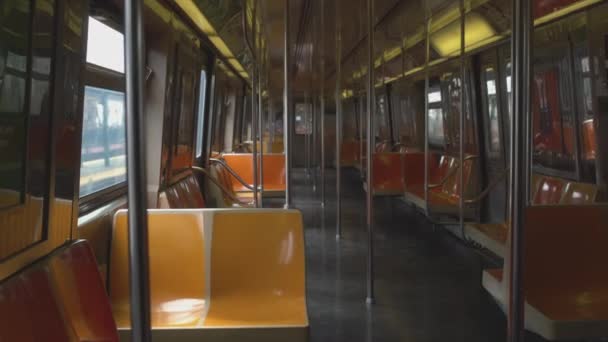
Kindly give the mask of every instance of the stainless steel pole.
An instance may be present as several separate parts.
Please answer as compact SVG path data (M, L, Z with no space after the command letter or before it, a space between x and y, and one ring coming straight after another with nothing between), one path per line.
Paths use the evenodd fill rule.
M325 156L325 41L324 37L325 27L325 0L320 0L321 6L321 29L320 56L321 60L320 65L321 70L320 75L321 82L320 83L320 146L321 151L320 156L320 166L321 178L320 182L321 190L321 207L325 208L325 161L326 157Z
M336 0L336 30L335 34L336 63L336 76L335 95L336 117L336 148L335 152L336 174L336 239L341 239L341 152L342 120L341 89L342 66L341 65L341 47L342 43L341 30L341 14L340 1Z
M145 140L144 89L145 45L143 14L143 0L125 0L125 59L126 73L127 153L127 166L129 246L130 296L132 335L132 340L147 342L151 340L150 319L149 263L148 242L147 197L147 185Z
M305 110L304 114L305 128L306 128L305 135L305 155L304 153L305 161L305 170L307 181L310 177L310 146L311 142L310 139L311 137L309 133L309 123L311 112L310 114L311 107L309 107L309 94L305 92L304 98Z
M374 133L373 125L374 121L375 98L374 93L375 89L374 82L374 0L367 0L368 12L368 68L367 72L368 76L368 82L367 86L368 96L367 109L368 113L367 120L367 174L366 172L367 192L366 196L367 212L368 244L367 267L367 294L366 303L369 305L374 303L374 276L373 253L373 189L372 185L373 175Z
M254 188L253 192L254 198L254 204L256 208L259 207L258 190L258 160L257 137L258 132L257 123L257 108L256 101L257 93L256 95L257 81L257 67L254 65L252 68L251 101L252 115L252 147L253 179L253 184Z
M291 102L291 88L290 61L291 57L290 40L290 0L285 0L284 17L284 83L283 106L284 136L285 166L286 187L285 196L285 208L290 208L292 204L291 183L291 139L290 131L293 127L292 123Z
M426 40L425 49L425 82L424 101L425 105L424 120L424 172L424 189L425 211L426 216L429 216L428 188L430 179L429 170L430 153L429 144L429 122L428 118L429 114L429 102L428 97L430 85L429 78L430 49L430 32L431 18L428 14L428 8L425 9L425 14L427 18L425 22L425 42Z
M524 342L524 312L523 269L524 265L523 260L524 229L526 201L526 177L529 166L527 155L530 140L525 136L527 131L526 124L530 114L528 97L530 88L530 75L525 73L529 70L530 56L530 32L532 27L530 2L525 0L513 0L513 14L511 47L512 65L512 87L513 91L511 135L510 181L511 201L509 208L511 227L510 232L511 248L509 258L510 265L508 277L509 284L508 331L507 337L509 342Z
M259 49L257 54L259 63L258 74L258 130L260 145L260 149L259 154L260 156L258 166L259 164L259 180L260 192L259 207L263 207L264 181L264 135L263 137L264 130L263 109L262 86L262 75L264 70L265 64L263 56L262 46L261 31L260 33L258 42Z
M464 0L459 0L460 22L460 79L460 106L459 129L459 182L460 186L459 209L459 225L463 240L465 239L464 228L464 178L464 156L465 150L464 146L465 138L465 115L466 91L465 42L465 13Z

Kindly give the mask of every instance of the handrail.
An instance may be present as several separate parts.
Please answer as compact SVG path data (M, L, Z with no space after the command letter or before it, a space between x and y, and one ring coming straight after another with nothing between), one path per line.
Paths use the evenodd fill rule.
M239 183L248 189L252 191L254 191L254 187L245 182L237 172L235 171L228 165L222 160L214 158L209 158L210 163L211 162L220 164L223 167L234 177L236 178Z
M191 166L192 170L196 171L201 173L214 183L218 188L234 202L243 205L250 207L251 205L250 203L244 202L239 199L218 180L205 169L201 167L195 166Z
M433 184L429 184L426 188L431 189L437 188L443 186L448 179L454 175L456 171L460 168L459 162L460 161L456 160L454 161L457 165L452 169L451 169L449 173L438 183ZM475 159L479 157L478 155L470 155L464 158L463 157L463 162L465 162L469 160Z
M496 179L491 182L486 188L475 197L471 199L465 199L465 204L473 204L478 202L482 199L489 194L489 192L503 180L504 180L505 176L509 174L509 168L505 168L499 175Z

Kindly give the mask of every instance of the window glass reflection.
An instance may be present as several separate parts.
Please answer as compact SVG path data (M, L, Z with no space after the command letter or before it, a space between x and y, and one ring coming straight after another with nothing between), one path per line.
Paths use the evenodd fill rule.
M82 148L80 183L80 193L81 197L126 181L125 119L124 94L119 92L87 86L85 89Z

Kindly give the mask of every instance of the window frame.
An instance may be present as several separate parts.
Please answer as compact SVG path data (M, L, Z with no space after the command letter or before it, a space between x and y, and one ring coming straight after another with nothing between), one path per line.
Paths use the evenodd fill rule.
M87 86L118 92L125 94L125 74L94 64L86 62L84 76L84 81L82 85L82 92L83 97ZM98 208L103 205L127 194L127 180L91 193L81 197L78 194L79 200L79 211L78 216L84 215ZM80 179L81 166L78 169L78 179ZM82 158L82 153L79 153L79 164ZM83 117L80 125L84 124ZM80 188L80 183L78 180L79 190ZM119 32L124 35L124 32L120 31ZM87 18L87 26L88 24L88 17ZM84 107L81 109L84 111Z

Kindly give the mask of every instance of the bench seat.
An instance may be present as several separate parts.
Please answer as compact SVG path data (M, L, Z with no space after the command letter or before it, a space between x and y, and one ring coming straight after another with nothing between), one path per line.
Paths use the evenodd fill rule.
M202 209L198 210L149 210L150 277L153 341L195 341L199 340L212 341L307 341L308 321L306 308L303 234L301 213L294 210L270 209ZM110 293L122 341L127 340L130 327L128 312L127 251L127 210L116 213L110 270Z
M525 328L549 340L579 340L600 338L608 336L608 275L597 265L608 257L608 250L604 247L608 238L608 205L588 205L584 206L534 206L526 208L524 232L524 292L526 297L525 314ZM494 298L503 310L507 311L508 285L505 280L510 271L509 258L507 254L504 268L483 271L482 285ZM507 241L507 251L509 251L510 241Z
M270 197L283 196L286 188L285 171L285 155L282 153L266 153L262 155L263 157L263 184L264 195ZM253 187L254 180L253 173L253 154L249 153L225 153L221 157L229 167L235 171L249 186ZM246 192L252 192L250 190L233 177L229 177L232 189L235 193Z
M598 188L595 184L581 183L543 175L536 173L532 175L531 190L531 197L534 205L588 205L594 203L598 193ZM504 257L509 227L507 223L488 224L484 223L476 223L467 225L468 236L472 239L490 250L500 257Z

